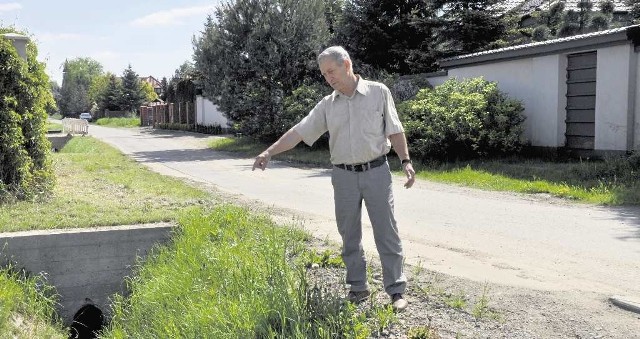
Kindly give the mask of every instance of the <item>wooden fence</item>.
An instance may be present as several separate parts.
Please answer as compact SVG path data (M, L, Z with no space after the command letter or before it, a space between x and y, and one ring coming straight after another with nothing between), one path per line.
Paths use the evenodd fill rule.
M140 106L140 112L141 126L155 126L159 124L173 124L196 125L196 112L194 103L190 102L185 102L183 103L172 103L158 104L147 106Z

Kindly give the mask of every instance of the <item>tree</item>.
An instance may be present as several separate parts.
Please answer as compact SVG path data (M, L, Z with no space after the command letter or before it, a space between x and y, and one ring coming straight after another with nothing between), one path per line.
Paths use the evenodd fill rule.
M611 0L604 0L606 1L601 1L599 5L600 12L602 13L610 16L613 15L615 9L615 5L613 1Z
M389 0L352 0L346 2L338 27L335 40L339 44L344 46L351 54L353 58L377 69L381 69L391 73L410 74L435 71L437 55L435 49L434 31L437 26L434 10L428 2L421 0L407 0L403 1Z
M99 104L100 109L103 110L118 111L122 110L121 104L122 100L122 87L121 80L113 74L108 74L108 82L106 88L101 96L101 100Z
M111 77L113 74L109 72L105 73L107 74L103 74L94 78L90 86L89 91L89 99L94 105L95 110L92 110L92 114L96 111L103 112L105 109L105 101L104 99Z
M191 102L195 101L196 93L196 89L195 82L197 75L194 65L190 62L186 61L174 71L174 75L170 80L166 87L165 96L165 101L174 103Z
M160 99L164 100L162 101L167 101L166 94L167 96L168 88L168 82L166 77L163 77L160 83L161 83L161 90Z
M580 24L580 13L576 11L572 10L568 10L564 15L563 23L558 32L558 36L563 37L579 34L581 29Z
M27 43L27 60L19 56L11 42L0 37L0 99L0 158L0 203L20 199L32 199L44 196L51 192L54 182L53 172L49 155L51 145L46 136L46 128L47 110L55 105L50 88L51 84L44 70L45 65L37 60L37 49L34 43ZM0 33L13 32L0 27Z
M277 117L283 113L283 98L308 79L319 78L317 67L314 61L317 54L328 41L329 36L324 15L324 0L238 0L234 2L221 4L215 12L215 18L208 16L202 35L194 41L194 57L196 70L200 76L204 95L216 103L229 119L237 123L244 132L270 141L280 135L284 126Z
M133 71L130 64L123 72L122 81L122 95L120 99L120 105L121 109L131 112L136 112L138 108L145 100L140 81L138 74Z
M640 3L636 0L626 0L626 4L630 7L630 11L629 13L631 20L630 24L635 24L640 23Z
M579 16L578 25L579 23L579 33L585 33L588 26L590 22L592 14L593 3L589 0L583 0L577 4Z
M442 12L443 26L441 37L442 46L446 54L463 54L475 52L485 49L491 43L499 39L504 35L506 28L502 22L496 5L499 4L500 0L434 0L438 10Z
M70 61L65 61L63 68L63 78L61 90L61 95L59 105L62 115L66 116L84 112L90 111L93 103L89 96L89 92L93 79L103 74L103 69L100 63L90 58L77 58Z
M589 26L589 31L599 31L604 30L609 28L609 25L611 21L611 16L608 15L600 12L597 12L592 15Z
M546 23L549 28L551 36L555 36L558 32L561 26L563 15L562 15L565 9L565 5L563 1L559 1L551 7L546 15Z
M144 99L144 102L152 102L159 98L158 94L155 91L153 87L150 83L146 82L142 82L141 87Z
M342 19L343 9L345 2L344 0L325 0L325 18L329 32L331 35L335 34L339 24Z
M59 103L61 96L61 88L59 84L55 81L50 81L50 87L51 91L55 104L54 106L49 109L48 110L49 115L53 115L54 114L59 113Z

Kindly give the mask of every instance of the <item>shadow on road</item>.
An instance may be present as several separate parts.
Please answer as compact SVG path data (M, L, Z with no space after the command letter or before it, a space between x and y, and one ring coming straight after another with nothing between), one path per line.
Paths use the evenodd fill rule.
M166 138L173 138L188 135L189 137L193 137L199 139L205 139L213 137L224 137L229 135L218 135L198 133L187 131L172 130L168 130L148 128L140 128L140 134L147 135L151 135L155 137Z
M240 159L244 158L230 153L215 151L206 148L204 149L188 149L168 150L144 152L135 152L131 154L134 159L141 162L158 162L162 163L173 162L182 162L205 161L213 160L236 159Z
M628 235L617 237L620 239L625 241L632 240L636 240L640 239L640 207L636 206L626 206L622 207L612 207L606 208L618 216L616 219L627 224L631 226L632 230Z

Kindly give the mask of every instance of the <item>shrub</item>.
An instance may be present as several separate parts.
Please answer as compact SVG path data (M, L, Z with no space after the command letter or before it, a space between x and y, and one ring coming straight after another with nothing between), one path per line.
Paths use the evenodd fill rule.
M154 127L158 129L173 130L184 131L188 131L205 134L209 134L218 135L227 133L232 132L232 129L222 127L218 124L211 125L191 124L169 123L157 123Z
M549 39L550 34L550 30L547 26L543 25L540 25L533 30L532 37L534 41L544 41L548 39Z
M398 109L404 124L411 151L414 156L424 159L437 158L463 158L504 155L518 152L523 144L522 136L524 116L522 114L524 107L519 101L507 98L498 88L496 82L489 82L481 78L473 78L461 82L451 79L431 90L427 89L420 90L415 99L399 104Z
M609 28L610 21L611 21L609 16L605 14L601 13L594 13L591 19L591 23L590 23L589 27L591 31L601 31Z
M37 50L33 44L28 44L26 62L19 56L9 40L0 37L0 203L10 201L14 199L32 199L47 194L52 188L54 180L49 155L51 146L46 137L46 108L53 105L53 99L49 87L49 81L44 71L44 65L37 61ZM0 28L0 33L7 31Z
M309 85L303 85L295 89L292 94L284 98L284 109L282 114L277 117L277 129L274 131L277 136L281 135L294 126L306 116L325 95L329 94L332 90L327 86L318 83L314 83ZM328 144L328 135L325 133L313 146L314 148L321 147Z

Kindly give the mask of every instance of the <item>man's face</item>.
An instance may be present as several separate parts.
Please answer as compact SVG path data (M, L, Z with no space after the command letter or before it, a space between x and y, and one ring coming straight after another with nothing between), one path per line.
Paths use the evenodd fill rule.
M320 62L319 66L322 74L329 85L334 89L344 93L349 82L349 75L348 71L350 65L348 59L341 62L335 60L331 58L325 58Z

